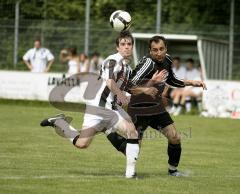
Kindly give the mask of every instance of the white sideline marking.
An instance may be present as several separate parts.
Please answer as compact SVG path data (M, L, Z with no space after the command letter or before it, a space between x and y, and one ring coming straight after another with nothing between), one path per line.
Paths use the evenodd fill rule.
M98 174L100 175L84 175L80 176L76 175L49 175L33 176L0 176L0 180L7 180L11 179L11 180L28 179L49 179L66 178L77 178L87 181L86 178L99 178L97 177L105 178L103 177L110 178L124 178L124 176L114 175L104 175Z
M100 178L101 176L101 179L105 177L108 178L125 178L124 176L114 175L104 175L98 174L100 175L84 175L80 176L74 175L50 175L32 176L0 176L0 180L11 180L36 179L49 179L66 178L72 178L76 179L77 178L81 180L88 181L86 178ZM189 176L182 177L184 178L188 177L191 178L240 178L240 176L233 176L229 175L225 176L204 176L198 175L200 176L194 175L189 175ZM148 176L145 178L144 177L140 175L140 180L141 178L145 179L154 178L159 177L163 177L162 175L156 176L157 175L149 176ZM181 177L175 177L177 178L181 178ZM174 178L173 176L172 178Z

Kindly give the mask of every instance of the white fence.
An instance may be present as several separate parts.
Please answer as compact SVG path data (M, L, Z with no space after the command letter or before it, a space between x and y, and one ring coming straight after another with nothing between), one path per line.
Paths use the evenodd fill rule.
M6 71L0 71L0 98L13 99L41 100L45 101L49 101L49 95L51 91L56 85L62 81L65 75L60 73L32 73L28 72ZM223 117L240 118L240 82L228 81L212 80L208 80L206 83L208 88L203 94L203 107L205 111L203 114L204 116L217 117ZM84 102L84 97L83 97L86 87L86 83L81 83L80 85L76 86L72 89L69 92L65 97L64 100L68 102Z

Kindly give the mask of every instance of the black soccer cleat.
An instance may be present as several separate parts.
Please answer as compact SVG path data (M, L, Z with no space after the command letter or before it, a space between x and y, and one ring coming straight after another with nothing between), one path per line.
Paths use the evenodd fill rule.
M137 173L135 173L131 176L127 176L124 178L129 179L133 179L138 180L138 178Z
M169 168L168 173L169 176L180 177L184 177L185 175L177 170L170 170Z
M49 126L54 127L55 125L54 124L57 119L68 119L68 121L70 117L68 117L66 118L64 114L58 114L58 115L51 117L45 119L41 121L40 125L43 127Z

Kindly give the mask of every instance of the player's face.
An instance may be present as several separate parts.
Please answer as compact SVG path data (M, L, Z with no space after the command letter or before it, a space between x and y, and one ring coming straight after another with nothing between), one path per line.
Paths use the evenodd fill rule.
M117 46L117 50L121 55L124 58L128 58L132 56L133 44L131 39L129 38L124 38L119 41L119 45Z
M34 47L37 49L39 49L41 47L41 43L39 41L35 41L34 43Z
M166 55L167 51L167 49L163 41L161 40L158 42L153 42L151 43L150 54L153 59L159 62L162 62Z

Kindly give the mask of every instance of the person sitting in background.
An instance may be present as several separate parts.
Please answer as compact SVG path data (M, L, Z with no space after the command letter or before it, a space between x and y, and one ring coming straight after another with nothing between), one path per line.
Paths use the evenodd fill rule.
M175 116L180 114L184 106L185 108L185 102L186 104L186 112L190 112L191 108L191 98L197 98L201 96L202 94L202 90L199 88L195 88L191 86L187 86L189 87L185 87L182 91L177 94L173 100L174 104L178 104L178 106L176 110L173 114ZM189 80L202 80L200 71L194 67L194 61L192 58L188 58L186 62L187 62L186 67L187 68L186 75L186 79Z
M180 79L185 79L186 75L186 70L185 65L184 67L181 63L181 61L180 57L174 57L172 63L173 61L173 71L176 76Z
M83 53L82 52L79 56L80 62L80 71L83 72L89 72L90 68L90 62L87 55Z
M49 49L41 47L41 41L38 37L34 42L34 48L30 49L24 54L23 59L24 62L31 72L42 73L47 72L49 71L52 64L53 64L54 58L53 54L51 53Z
M95 52L91 55L90 66L89 72L91 72L99 74L100 72L101 67L103 60L103 59L98 52Z
M177 78L182 79L186 79L186 70L185 65L184 67L181 63L181 61L180 57L174 57L172 62L173 64L173 71ZM170 92L170 96L173 100L178 94L180 94L183 89L184 88L173 88ZM174 113L176 111L177 105L173 103L173 105L169 112L170 112L170 114Z
M75 74L80 73L80 61L79 57L77 53L77 48L75 47L69 47L71 48L61 50L60 55L60 60L61 62L65 62L68 61L68 71L67 73L71 75Z

